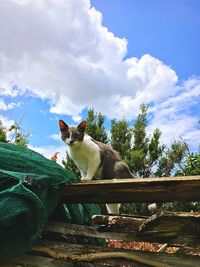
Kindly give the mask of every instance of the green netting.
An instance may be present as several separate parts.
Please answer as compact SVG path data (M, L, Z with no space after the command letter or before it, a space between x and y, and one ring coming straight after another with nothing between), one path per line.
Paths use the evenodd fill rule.
M76 179L74 174L66 170L56 163L47 159L41 155L31 150L14 145L0 142L0 260L7 259L17 256L29 250L39 238L49 217L57 205L60 200L62 185ZM89 222L92 214L96 214L100 212L97 205L64 205L65 217L67 222L84 224Z

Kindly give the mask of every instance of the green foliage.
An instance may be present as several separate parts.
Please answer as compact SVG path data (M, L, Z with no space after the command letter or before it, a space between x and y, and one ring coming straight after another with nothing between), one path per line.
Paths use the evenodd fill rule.
M19 124L16 123L14 124L10 127L8 131L10 131L12 135L12 137L10 141L15 143L15 144L23 147L27 147L28 145L28 138L30 135L30 133L24 133L23 130Z
M175 174L177 176L185 176L196 175L200 175L200 154L198 153L189 153L189 150L187 150L187 153L185 161ZM165 203L164 208L164 210L171 211L185 211L185 212L189 211L193 211L195 212L200 211L200 202L174 202L170 203ZM180 154L182 153L180 153L178 158L181 159Z
M187 157L183 167L175 174L177 175L187 175L185 176L194 175L200 175L200 154L198 153L192 153L187 156L189 157Z
M165 148L165 145L160 145L160 141L161 131L157 128L156 128L153 133L153 135L151 139L150 140L148 148L149 148L149 163L150 165L154 165L160 157L162 154Z
M184 161L186 157L188 150L188 146L185 141L181 140L173 142L169 148L165 145L160 143L161 132L158 128L154 130L152 136L147 136L146 130L148 123L147 119L147 115L148 107L144 104L140 106L141 110L140 113L137 117L133 127L132 132L127 122L126 127L118 127L117 132L115 129L115 124L112 124L111 132L112 134L111 143L115 149L119 151L128 165L131 171L137 176L145 178L152 177L158 177L175 175L179 171L183 169ZM141 204L139 203L133 203L131 204L123 204L121 208L121 213L128 213L144 215L148 215L149 212L146 203ZM179 208L179 210L184 206L179 203L171 204L166 204L165 209L169 209L175 205L174 208ZM190 203L185 203L185 208L189 210L189 207L194 206ZM119 121L117 125L124 125L124 119L123 121ZM128 136L126 142L123 138L123 136ZM126 144L126 148L124 150L124 144Z
M166 146L160 144L160 140L161 132L159 129L155 129L151 138L150 136L147 137L146 129L147 125L147 115L148 107L144 104L140 106L141 111L137 118L133 127L133 145L130 151L129 162L127 162L129 166L133 173L140 177L149 177L154 176L155 167L161 156Z
M177 141L175 140L167 150L167 151L164 152L158 163L158 167L156 173L155 171L155 176L162 177L166 176L170 176L177 173L183 168L184 160L187 154L188 150L188 146L186 142L182 140Z
M30 135L30 133L24 133L20 125L16 123L12 125L11 126L7 131L5 127L4 127L1 121L0 122L0 141L3 142L10 142L14 143L19 146L26 147L28 146L28 138ZM10 134L11 136L11 138L9 139L7 138L7 134Z
M112 134L111 144L114 149L118 151L126 163L127 162L129 161L129 157L131 146L131 142L132 132L130 127L128 123L125 119L122 120L117 122L116 120L112 120L111 123L111 136Z
M96 113L93 108L92 108L88 110L87 119L86 118L87 124L86 129L86 133L96 140L103 143L107 143L109 142L107 134L103 125L105 120L101 113Z
M6 131L6 130L1 121L0 122L0 141L3 142L7 142Z
M120 210L121 214L133 214L142 216L146 216L149 215L148 204L144 203L125 203L127 204L122 204Z
M148 150L148 143L149 139L146 136L147 117L147 112L148 108L146 105L143 104L140 106L141 112L136 119L135 123L133 128L134 138L133 150L140 150L144 152L144 154L146 154Z
M72 172L77 176L75 177L79 177L79 178L81 177L79 169L77 168L73 161L69 156L67 152L66 153L66 160L62 160L62 163L66 169Z

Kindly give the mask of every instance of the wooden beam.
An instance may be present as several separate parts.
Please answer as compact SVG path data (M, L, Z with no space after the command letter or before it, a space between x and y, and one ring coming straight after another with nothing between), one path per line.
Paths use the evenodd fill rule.
M126 179L100 180L95 180L79 183L75 183L69 184L65 186L62 195L64 202L69 203L127 203L136 202L140 203L145 202L161 202L184 201L200 201L200 175L196 176L174 177L158 178Z
M141 251L107 248L99 246L94 246L73 244L58 242L54 242L40 241L37 245L32 248L32 252L37 253L41 253L45 255L49 256L53 258L65 261L69 261L75 264L74 266L80 266L79 264L83 262L92 263L98 262L99 263L105 263L112 259L114 264L119 260L126 260L130 262L130 266L136 266L135 263L139 263L139 266L155 266L162 267L177 266L188 267L199 266L200 260L199 256L182 255L178 255L166 253L149 252Z
M47 232L55 232L64 235L75 235L91 237L95 237L114 240L135 241L140 241L158 243L167 243L171 246L177 246L200 247L200 232L199 228L200 220L200 213L195 214L191 213L176 212L172 213L166 212L161 212L163 213L155 214L148 218L141 217L125 216L96 215L92 216L95 226L69 224L60 222L49 222L45 229Z
M64 235L69 235L93 237L101 238L106 239L111 239L120 240L133 241L137 240L139 241L141 240L137 238L137 232L133 232L130 236L130 232L120 232L122 233L116 232L111 232L104 230L104 227L99 227L83 225L70 224L59 222L49 222L45 229L45 231L58 233Z
M52 259L52 258L35 255L24 255L20 256L11 260L5 261L0 261L0 267L74 267L74 264L64 261Z

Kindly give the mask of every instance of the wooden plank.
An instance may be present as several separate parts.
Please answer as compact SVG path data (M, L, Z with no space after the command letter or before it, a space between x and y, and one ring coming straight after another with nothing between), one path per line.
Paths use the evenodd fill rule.
M108 232L103 229L105 228L92 226L82 225L70 224L59 222L49 222L45 229L45 231L53 232L58 233L64 235L72 235L81 236L94 237L106 239L125 240L130 241L137 240L141 240L137 238L137 232L134 233L134 232L130 234L129 232L120 232L122 233L116 232Z
M52 258L35 255L23 255L8 261L0 261L0 267L74 267L74 264L64 261L52 259Z
M131 216L130 218L122 216L101 215L97 215L93 216L93 220L94 224L103 225L100 229L105 232L114 232L115 237L117 232L121 234L129 232L133 239L133 240L138 241L165 243L169 243L171 246L175 245L190 246L198 248L200 247L200 213L180 212L162 212L153 215L148 218L140 218L138 217L134 218Z
M116 228L117 231L128 232L139 231L139 227L144 224L147 218L141 217L126 216L120 215L94 215L92 218L93 223L96 225L101 225L106 226L110 228L112 227L113 232Z
M181 235L188 234L193 234L200 235L200 212L195 212L197 213L191 212L162 212L154 214L145 220L143 222L139 227L139 231L141 232L161 230L166 233L169 232L175 232L183 234Z
M70 184L66 185L63 191L63 200L67 203L123 203L140 202L138 203L147 202L158 202L185 201L200 201L200 176L189 176L185 177L148 178L138 179L124 179L102 180L95 180L79 183Z
M189 245L195 247L200 247L200 213L178 212L162 212L153 215L147 219L140 225L139 230L139 236L144 237L150 240L156 236L156 238L159 242L159 239L164 240L171 243L178 243L184 245Z
M98 262L106 263L108 259L109 260L113 258L114 262L118 259L125 260L132 262L132 267L134 263L139 263L143 266L154 266L161 267L178 266L187 267L200 266L200 257L196 256L189 256L164 253L156 253L152 252L118 249L114 249L102 247L98 247L86 245L70 244L58 242L53 242L41 241L31 250L35 253L41 253L45 255L49 256L55 259L60 259L74 262L77 267L79 263L84 262L89 262L93 263Z
M58 222L49 222L45 229L47 231L59 233L63 235L77 235L91 237L95 237L115 240L136 241L140 241L158 243L167 243L172 246L177 246L200 247L200 231L199 227L200 223L200 213L196 214L188 213L172 213L167 212L159 214L153 215L149 218L146 219L142 217L115 216L103 215L97 215L93 216L93 221L95 226L69 224Z

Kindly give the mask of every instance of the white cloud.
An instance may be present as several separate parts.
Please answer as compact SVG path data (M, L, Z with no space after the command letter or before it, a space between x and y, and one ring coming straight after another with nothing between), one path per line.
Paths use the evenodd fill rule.
M11 83L13 82L8 83L10 82L6 82L1 79L0 82L0 96L5 96L14 97L18 95L19 94L18 90L16 90L15 86Z
M175 96L167 99L159 103L150 109L151 114L153 118L148 128L148 132L151 133L155 128L159 128L162 132L162 142L169 144L175 139L179 139L181 137L189 143L192 150L198 150L199 143L200 137L199 116L198 112L199 108L200 100L199 96L200 92L200 83L198 78L192 78L187 81L181 86L177 89L179 93ZM193 111L191 111L191 108L196 109L196 113Z
M61 141L61 139L60 134L53 134L49 137L52 139L56 141Z
M90 0L75 0L62 1L50 0L46 1L42 0L1 0L0 5L0 28L1 36L0 51L0 71L1 75L0 88L4 88L6 83L6 94L16 95L16 90L22 94L28 91L42 98L47 98L52 102L50 111L54 113L71 115L75 120L79 120L81 111L86 107L91 106L111 118L121 118L125 116L129 119L136 115L139 106L142 102L155 101L174 94L177 77L174 71L157 59L149 55L144 55L140 59L134 58L125 59L127 48L127 42L125 38L119 38L102 25L102 14L90 5ZM12 89L11 84L17 84L18 88Z
M12 103L6 104L4 100L2 99L0 99L0 110L4 110L4 111L15 108L20 106L20 105L19 101L18 103Z
M7 129L11 128L9 127L14 124L14 121L8 118L1 115L0 116L0 120L5 128Z
M167 142L174 136L191 137L195 144L195 138L199 137L197 131L198 119L190 114L190 107L197 104L200 84L200 80L194 77L178 87L178 78L174 70L159 60L147 54L139 58L125 58L127 51L127 39L119 38L102 25L102 14L92 7L89 0L0 0L0 31L1 35L0 50L0 96L7 96L14 97L19 94L32 94L51 101L50 112L70 115L76 121L80 121L80 115L82 110L87 107L94 107L95 111L101 112L109 118L122 118L133 119L138 113L140 103L154 102L154 106L151 111L154 115L149 131L158 126L163 132L163 140ZM5 110L8 106L1 101L0 105Z

